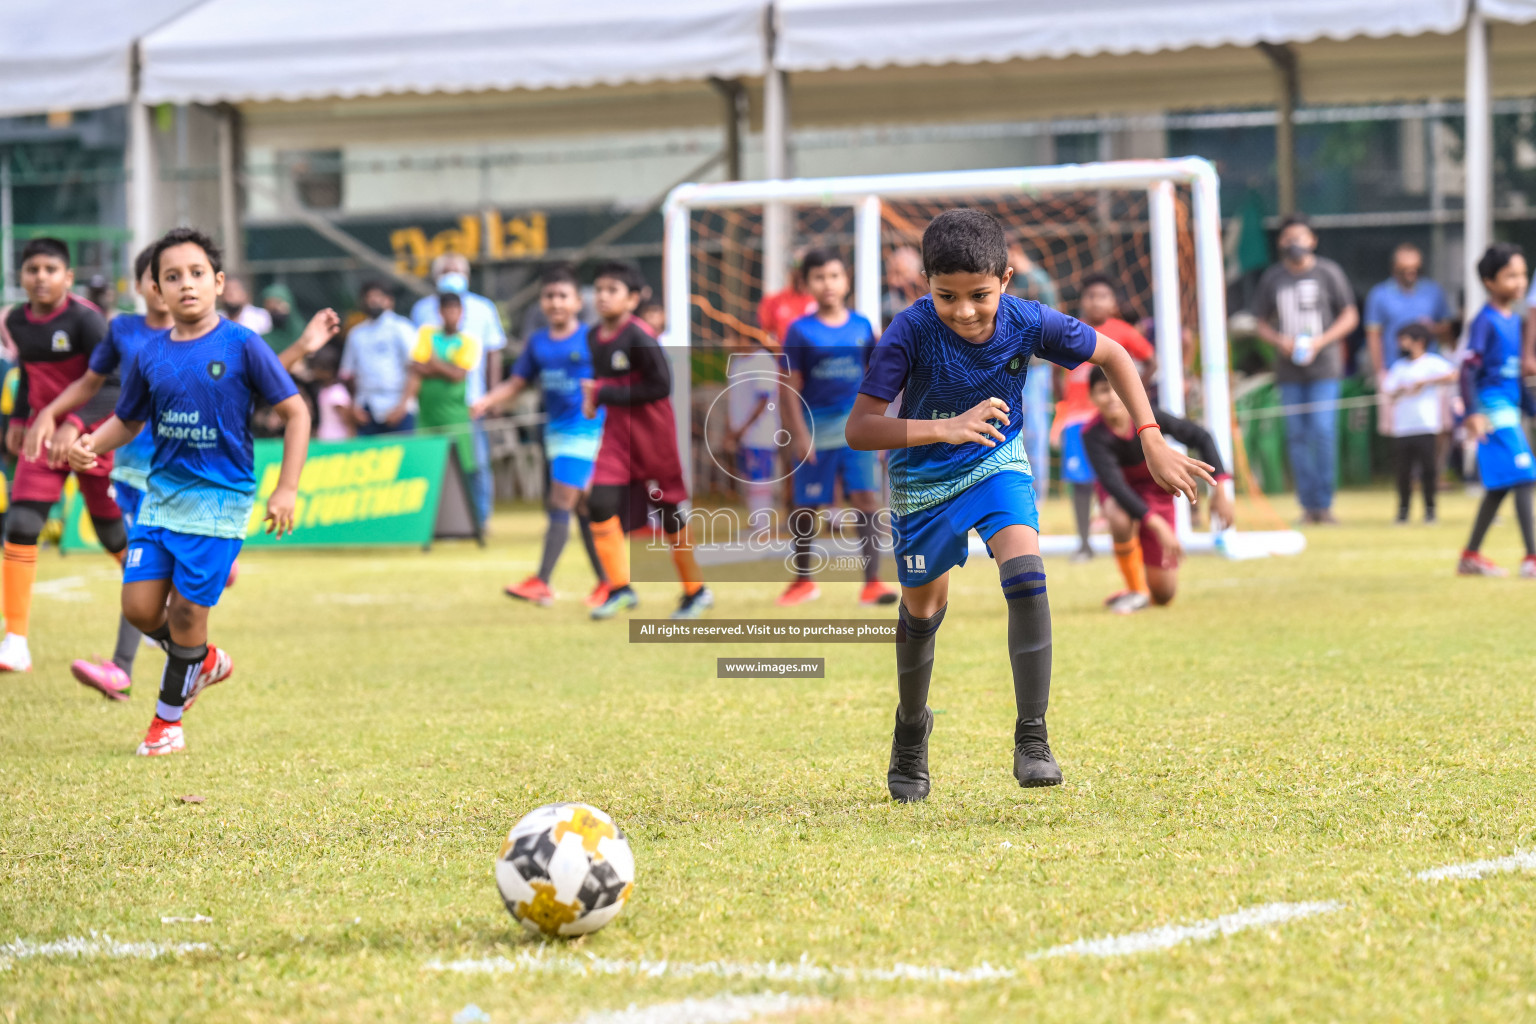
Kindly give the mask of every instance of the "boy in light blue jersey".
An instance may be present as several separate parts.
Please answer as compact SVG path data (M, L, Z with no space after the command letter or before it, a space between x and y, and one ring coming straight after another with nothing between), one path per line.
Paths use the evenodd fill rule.
M176 228L156 242L150 262L156 289L171 311L173 328L147 337L126 370L116 412L96 430L77 439L68 454L72 468L89 469L100 455L124 446L148 425L154 445L145 498L131 535L124 569L123 612L133 624L164 647L168 656L155 716L137 754L156 757L185 749L181 716L202 690L229 677L233 667L227 653L206 643L209 610L217 602L246 533L256 488L249 420L254 398L267 402L284 422L284 451L278 482L267 503L267 530L281 536L291 531L310 430L310 414L285 368L258 334L217 314L216 301L223 284L219 250L208 237L192 228ZM333 335L340 323L333 311L326 311L305 329Z
M503 588L508 596L549 608L556 597L548 584L568 538L571 516L575 512L588 556L599 582L586 599L589 607L601 605L608 597L607 579L593 543L590 518L586 513L583 499L590 486L606 411L600 408L590 420L582 412L582 381L594 378L586 325L578 320L581 309L579 283L573 268L563 264L547 268L541 276L540 307L548 326L534 333L514 365L511 376L471 405L471 416L476 419L516 398L532 381L540 383L546 415L544 439L551 486L546 504L548 521L539 570L520 583Z
M38 457L46 447L52 451L51 460L62 464L79 430L72 421L60 422L95 397L109 381L116 387L119 373L130 363L145 339L172 326L170 312L155 289L151 273L152 246L141 251L135 259L135 288L145 301L148 314L119 314L109 321L104 339L91 352L87 372L68 386L32 420L24 442L29 457ZM143 634L123 615L111 660L76 659L70 669L76 680L113 700L126 700L130 696L133 668ZM153 437L143 432L116 452L111 473L114 500L122 512L124 525L131 531L140 509L153 452Z
M812 541L820 527L819 511L833 502L839 480L855 512L855 525L860 539L865 583L859 600L867 605L896 603L896 594L878 580L879 562L875 516L879 502L878 461L874 453L850 448L843 430L855 403L876 336L868 319L845 306L851 280L839 254L822 248L807 251L800 264L807 288L818 306L816 312L793 321L784 336L783 352L790 376L782 391L783 420L799 462L793 473L794 506L790 519L794 547L792 565L796 577L776 602L781 606L793 606L821 596L813 577Z
M1210 466L1174 452L1162 438L1133 360L1119 344L1076 319L1004 293L1011 277L1002 225L981 210L956 209L937 216L924 232L922 258L931 293L897 316L876 347L845 431L849 445L864 450L890 450L894 551L902 593L896 649L899 700L887 777L892 798L904 802L924 799L931 789L926 753L934 719L927 706L936 634L947 606L948 570L966 563L969 532L976 529L996 561L1009 613L1007 645L1016 699L1013 772L1021 787L1057 785L1063 778L1048 743L1046 724L1051 664L1051 628L1031 469L1024 451L1018 407L1030 361L1036 355L1070 369L1088 361L1100 366L1133 415L1150 474L1161 488L1197 499L1196 477L1215 487ZM900 417L886 417L887 405L902 394Z
M1533 492L1536 488L1536 461L1521 425L1521 413L1536 414L1536 407L1522 383L1522 321L1514 306L1524 294L1528 281L1527 263L1520 247L1505 242L1492 245L1479 260L1478 270L1489 300L1468 326L1462 366L1462 393L1467 412L1466 426L1478 439L1478 469L1485 491L1469 540L1457 566L1460 575L1504 576L1508 573L1480 553L1481 545L1505 497L1513 493L1515 510L1526 552L1518 574L1523 578L1536 578L1536 526L1533 522Z

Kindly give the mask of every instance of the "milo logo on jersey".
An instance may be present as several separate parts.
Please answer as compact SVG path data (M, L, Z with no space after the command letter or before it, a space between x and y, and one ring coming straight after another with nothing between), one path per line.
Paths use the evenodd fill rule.
M211 447L217 444L219 435L216 427L201 423L201 412L196 410L188 411L164 410L155 426L156 437L169 440L186 442L195 447Z

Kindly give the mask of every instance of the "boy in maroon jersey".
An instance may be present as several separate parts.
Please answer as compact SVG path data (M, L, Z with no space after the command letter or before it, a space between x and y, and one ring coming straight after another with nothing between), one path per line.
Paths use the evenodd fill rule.
M594 543L611 587L607 600L590 612L593 619L607 619L638 604L638 597L630 586L628 557L620 512L632 484L645 488L649 500L660 507L666 538L685 591L673 618L697 618L714 603L712 595L702 581L679 505L688 499L676 438L676 418L670 398L671 372L667 357L647 325L633 315L646 285L637 267L616 260L599 266L594 284L596 307L601 323L588 334L594 379L582 380L585 414L593 418L599 405L606 407L606 420L594 470L589 503Z
M73 438L110 416L119 394L115 379L58 425L54 447L28 459L22 449L23 437L35 411L45 408L69 385L85 374L92 349L105 337L106 323L97 307L70 293L74 278L66 243L47 237L29 240L21 253L21 280L29 301L12 308L4 324L16 347L20 370L15 409L6 432L6 447L19 458L12 484L12 507L5 521L3 576L5 635L0 642L0 671L31 671L32 661L27 640L39 534L71 471L68 463L54 454L64 452ZM127 540L121 514L110 493L111 460L107 457L90 470L76 472L80 490L102 546L120 562Z

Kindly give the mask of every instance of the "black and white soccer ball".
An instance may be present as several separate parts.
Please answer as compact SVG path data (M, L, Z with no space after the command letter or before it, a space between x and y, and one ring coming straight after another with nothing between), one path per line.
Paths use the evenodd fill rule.
M496 882L504 903L511 915L530 931L547 936L575 936L595 932L617 917L633 892L635 872L633 854L625 836L608 814L584 803L557 803L535 808L512 827L495 865Z

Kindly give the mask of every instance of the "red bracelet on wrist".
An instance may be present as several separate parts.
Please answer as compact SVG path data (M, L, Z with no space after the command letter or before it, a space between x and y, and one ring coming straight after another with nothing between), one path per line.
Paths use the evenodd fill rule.
M1135 435L1139 438L1144 431L1151 429L1160 429L1159 425L1155 422L1153 422L1139 427L1138 428Z

